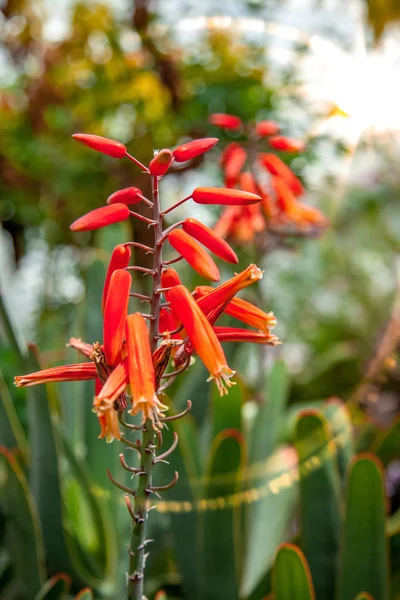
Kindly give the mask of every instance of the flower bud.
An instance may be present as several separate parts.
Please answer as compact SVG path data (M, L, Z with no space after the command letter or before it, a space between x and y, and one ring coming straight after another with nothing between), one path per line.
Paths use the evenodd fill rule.
M173 155L171 150L167 149L164 149L159 151L156 155L151 161L149 165L149 170L151 175L161 177L165 175L169 168L173 160Z
M173 152L173 156L178 163L187 161L192 159L203 154L213 148L218 142L218 138L204 138L200 139L197 139L177 147Z
M97 229L119 222L123 221L129 218L130 212L127 206L123 204L115 204L113 205L107 206L96 209L79 218L71 224L70 229L73 231L89 231Z
M192 194L192 197L195 202L199 204L211 204L234 205L242 205L253 204L261 201L261 196L240 190L225 188L209 188L201 187L195 189Z
M242 128L242 122L240 118L236 116L228 114L220 113L214 113L209 116L209 122L214 125L221 128L232 130L236 130Z
M85 134L77 134L71 136L76 140L84 144L90 148L114 158L123 158L127 153L126 147L122 143L103 137L95 135Z
M127 205L135 204L139 203L142 199L143 195L140 189L136 187L129 187L117 191L110 195L107 200L107 204L112 204L121 203Z
M219 281L220 277L218 268L212 259L198 242L197 242L188 234L181 230L175 229L168 235L168 239L172 247L183 256L188 263L192 266L192 268L202 276L212 281Z

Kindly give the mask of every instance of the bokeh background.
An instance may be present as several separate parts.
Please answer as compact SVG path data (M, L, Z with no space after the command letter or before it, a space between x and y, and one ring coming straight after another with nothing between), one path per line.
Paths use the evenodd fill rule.
M47 575L71 571L67 558L73 546L79 565L71 590L90 585L100 597L116 598L123 588L129 523L121 500L106 480L105 468L117 469L118 450L98 440L97 422L91 412L92 391L89 384L64 384L30 396L12 386L13 376L28 366L25 339L35 344L39 364L51 366L74 360L74 353L65 345L71 335L92 342L102 338L101 293L110 253L115 244L133 239L145 243L150 234L143 223L133 222L86 234L71 234L69 224L82 214L97 207L116 189L133 185L146 190L147 182L133 165L91 152L70 138L77 131L119 139L145 165L155 149L171 147L192 138L219 135L221 142L212 153L174 171L160 184L164 204L171 205L200 185L224 185L217 157L236 134L217 130L207 121L211 112L233 113L247 122L272 118L280 123L285 134L303 139L307 145L304 153L290 158L290 165L307 187L306 201L324 211L332 226L318 239L289 239L285 245L265 254L261 243L236 247L243 267L254 261L264 270L263 280L248 297L276 314L282 346L261 354L259 347L227 348L232 367L240 373L240 387L223 405L204 384L205 371L199 363L192 367L192 375L175 383L170 395L177 410L193 399L192 417L182 428L183 449L176 460L182 471L182 482L165 500L177 501L175 508L165 503L153 521L155 542L148 564L148 595L165 586L173 598L262 598L270 589L257 595L257 585L266 581L277 544L298 532L298 519L291 520L298 492L294 480L289 497L262 509L265 513L246 517L246 523L273 520L277 510L283 511L282 526L272 533L255 568L253 556L259 556L254 528L249 527L246 546L239 544L230 524L214 515L201 517L189 508L207 479L211 447L222 430L235 426L252 449L248 465L274 457L263 477L268 479L291 468L294 425L298 412L334 396L345 400L353 433L347 443L357 450L369 450L381 433L396 425L399 411L399 372L396 362L400 329L399 281L400 183L400 11L396 0L374 1L312 0L211 2L126 0L99 2L4 0L0 5L0 280L1 290L0 349L2 412L1 443L25 456L41 457L30 476L42 528L45 520L52 531L44 533L45 548L57 548L47 564ZM2 599L33 598L20 581L25 564L16 564L5 541L0 560ZM396 514L400 485L397 449L385 457L389 467L386 479L392 514ZM222 494L235 488L244 464L228 452L215 467L217 475L228 474ZM213 226L221 212L185 203L178 216L194 216ZM278 413L265 414L264 429L254 433L267 394L282 396ZM191 287L205 282L180 265L181 280ZM195 585L196 577L215 582L216 592ZM258 441L269 438L268 448L254 449ZM139 275L135 282L139 292L147 285ZM225 593L221 581L237 582ZM223 278L231 276L231 270L221 266ZM193 539L203 527L206 539ZM6 468L1 481L7 485Z

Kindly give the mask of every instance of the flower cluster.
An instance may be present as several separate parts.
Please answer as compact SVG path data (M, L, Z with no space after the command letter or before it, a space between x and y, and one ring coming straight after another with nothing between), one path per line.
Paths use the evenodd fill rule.
M51 368L15 378L16 386L28 386L50 382L76 380L94 380L95 390L93 409L99 420L101 431L100 436L110 441L121 437L119 426L121 415L126 408L132 416L140 413L143 425L149 419L156 430L162 429L167 407L158 397L179 374L189 368L193 354L197 354L204 363L221 394L227 393L234 371L228 366L221 342L250 342L274 345L279 341L270 331L276 323L275 316L235 296L239 291L261 279L262 271L253 264L218 287L199 286L191 293L182 283L178 274L170 265L182 259L186 260L196 272L208 280L218 282L220 278L219 269L208 251L225 261L236 265L238 258L230 245L219 235L194 218L188 218L164 228L163 219L178 206L190 199L199 204L219 204L242 210L258 206L263 198L252 191L228 188L196 188L189 197L162 211L159 196L159 181L168 171L174 162L187 162L209 150L219 141L214 138L196 140L175 148L157 151L147 167L129 154L125 146L118 142L94 135L76 134L75 139L93 149L117 159L128 157L151 178L152 198L147 198L139 188L132 187L117 191L108 198L106 204L77 219L71 226L73 232L90 231L131 218L144 220L154 231L152 246L133 242L117 245L112 253L105 280L102 300L103 322L103 343L88 344L76 338L70 339L69 346L75 349L85 358L86 362ZM148 296L132 290L131 271L138 271L152 279L152 292ZM152 255L153 268L131 265L131 248L140 248ZM217 327L216 323L224 313L253 328ZM149 303L149 313L131 312L129 303L135 299ZM145 203L152 210L152 219L132 211L131 205ZM163 250L167 243L178 253L178 257L164 261Z
M226 130L242 133L245 138L243 142L232 142L222 151L221 162L227 188L236 188L261 195L262 203L248 207L228 207L222 214L214 229L217 234L223 237L230 237L240 244L251 242L257 234L268 232L284 235L319 235L328 225L328 221L319 210L306 204L300 199L304 193L304 187L296 175L274 151L289 153L298 153L305 150L305 144L300 140L279 135L280 129L275 121L261 121L252 125L244 125L237 116L226 114L211 114L209 118L210 123ZM267 152L260 150L259 146L266 142L269 147Z

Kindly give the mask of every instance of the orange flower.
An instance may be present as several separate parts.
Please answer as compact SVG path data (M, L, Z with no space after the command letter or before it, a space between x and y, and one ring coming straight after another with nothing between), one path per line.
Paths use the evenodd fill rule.
M227 242L226 242L212 230L194 218L188 218L183 223L182 227L185 232L208 248L212 252L224 260L231 263L236 264L238 263L238 258L236 254Z
M114 365L121 350L124 338L125 328L125 322L128 308L131 285L131 276L126 270L117 269L111 276L110 283L105 306L103 328L104 352L107 364Z
M203 139L198 139L179 146L173 151L173 155L177 163L178 162L184 162L192 159L207 152L215 146L219 142L218 138L201 138Z
M228 367L224 353L215 333L207 318L187 289L182 285L178 285L170 290L169 295L172 310L176 318L181 321L194 348L210 373L209 380L213 379L217 385L221 395L228 393L226 387L230 387L233 383L229 380L235 373Z
M302 141L294 138L290 138L282 136L276 136L269 138L268 142L270 146L276 150L291 152L301 152L305 150L305 143Z
M110 195L107 200L107 204L112 204L121 203L127 205L137 204L143 199L143 195L140 189L136 187L129 187L117 191Z
M181 230L175 229L168 234L168 239L172 247L183 256L188 263L192 266L192 268L202 276L212 281L219 281L220 277L218 268L212 259L198 242L197 242L188 234Z
M102 207L101 207L90 212L73 222L69 228L73 231L89 231L104 227L115 223L123 221L129 218L130 214L128 207L124 204L120 203Z
M209 116L209 122L214 125L225 129L234 130L242 128L242 122L240 118L234 115L222 113L214 113Z
M230 153L225 165L225 176L228 188L235 184L240 173L246 161L247 157L247 153L240 145L230 152Z
M129 382L128 369L128 359L126 358L121 362L120 362L107 378L100 392L95 396L94 403L94 408L97 413L112 409L114 402L124 391Z
M119 428L118 423L117 411L112 408L108 410L102 411L96 409L94 409L97 414L101 430L99 437L100 439L106 438L107 443L111 443L115 439L120 439L121 437ZM101 381L97 379L95 382L95 402L97 397L101 394L102 386L103 388Z
M261 153L257 157L262 166L269 171L272 175L276 175L282 178L287 184L291 190L297 197L304 193L304 189L302 183L288 166L277 156L273 154Z
M195 202L199 204L212 204L235 205L241 205L254 204L261 201L261 196L240 190L228 188L209 188L201 187L195 189L192 194L192 197Z
M164 149L159 151L151 161L149 165L149 170L151 175L161 177L166 174L174 158L171 150L167 149Z
M155 383L155 375L149 337L149 333L144 319L139 312L127 317L126 324L127 355L129 379L133 405L129 413L135 415L142 411L142 424L149 418L155 427L159 429L162 427L161 417L168 408L160 402L156 394Z
M214 331L221 342L248 342L266 345L266 344L275 346L280 343L277 337L271 333L255 332L250 330L230 327L219 327L215 326Z
M87 134L77 134L71 136L76 140L80 142L97 151L110 156L114 158L122 158L126 155L127 151L125 146L121 143L107 138L95 135Z
M103 290L102 305L103 313L104 311L105 305L110 282L112 274L118 269L123 269L129 265L130 260L131 256L131 252L130 247L122 244L116 246L113 251L111 257L106 276Z
M36 372L21 376L16 376L14 379L14 384L18 387L29 387L35 385L55 382L72 381L78 381L94 379L97 377L97 373L96 366L92 363L84 363L59 366L46 369Z
M161 278L162 287L164 288L173 287L173 286L181 284L181 281L179 276L176 270L170 267L163 270Z

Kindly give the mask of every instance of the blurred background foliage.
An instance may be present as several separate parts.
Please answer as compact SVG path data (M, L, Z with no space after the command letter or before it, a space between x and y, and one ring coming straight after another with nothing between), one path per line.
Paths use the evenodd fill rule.
M171 147L187 139L216 134L206 117L212 112L234 113L244 120L277 119L285 132L307 140L307 150L289 161L308 189L307 198L331 219L331 227L321 239L288 240L288 246L265 256L255 244L237 249L242 267L252 260L266 271L261 284L246 296L277 315L282 348L266 352L258 348L227 348L231 365L240 373L240 385L221 401L204 384L205 373L199 363L171 389L172 407L180 411L189 397L194 402L191 416L176 425L182 442L170 465L181 472L180 484L164 498L152 521L156 540L148 564L150 597L163 586L171 598L260 600L271 592L283 600L294 597L278 583L284 561L299 573L299 586L304 584L308 561L318 600L330 599L336 584L338 598L353 599L362 590L376 599L400 598L399 497L399 373L397 365L399 330L399 132L359 127L363 99L352 115L332 97L322 104L304 91L304 64L317 54L326 72L330 73L329 55L318 55L312 34L280 30L246 28L250 18L261 24L274 17L275 2L226 4L227 27L210 20L203 28L185 31L184 18L189 5L137 2L123 8L92 2L68 4L64 34L56 36L49 26L49 6L28 0L8 0L1 7L0 116L0 274L2 315L0 321L0 439L3 450L0 473L3 512L0 563L1 597L5 600L72 597L90 598L89 585L96 597L122 597L129 521L121 500L106 480L106 467L116 473L119 450L98 440L97 422L91 413L91 384L67 384L27 394L12 387L12 377L39 364L51 366L75 359L65 343L72 334L91 342L102 338L100 298L109 256L114 245L128 240L149 241L147 228L139 221L76 237L68 230L71 221L99 205L116 189L133 185L145 190L146 180L131 164L98 155L71 141L71 134L79 131L117 138L143 163L150 161L154 148ZM217 132L221 143L206 157L175 169L161 184L164 205L172 204L198 185L223 185L217 159L234 134ZM367 3L361 25L366 34L365 52L398 39L396 2ZM334 30L329 1L315 8L331 43L347 53L356 34ZM347 486L347 468L356 452L377 454L386 469L384 478L371 455L354 463ZM271 583L271 568L278 545L289 539L299 544L306 558L290 547L280 550ZM186 206L182 210L214 224L219 213ZM355 544L363 527L351 514L362 514L368 526L363 555ZM323 461L300 469L300 482L293 474L297 463L320 457L325 447L330 449ZM204 282L180 265L182 279L190 288ZM187 14L195 20L216 11L206 3ZM218 507L219 497L239 497L238 505ZM385 523L384 482L391 516ZM391 555L390 588L387 577L386 551ZM136 278L138 292L147 284L142 277ZM376 577L368 580L367 561ZM26 347L25 338L41 349ZM348 558L359 554L359 565ZM242 18L244 27L231 26ZM223 278L232 275L222 267Z

